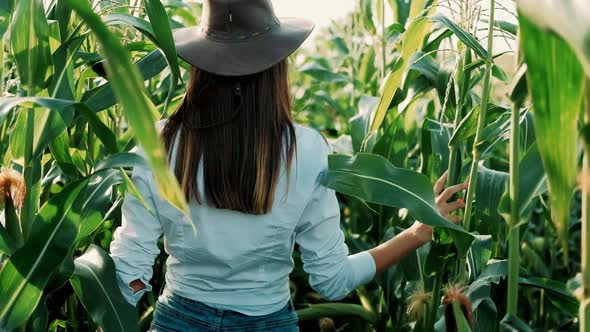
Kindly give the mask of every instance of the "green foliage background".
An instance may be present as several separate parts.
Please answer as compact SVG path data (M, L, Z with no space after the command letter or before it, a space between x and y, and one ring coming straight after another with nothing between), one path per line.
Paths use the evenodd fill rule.
M516 40L518 26L492 19L492 32L486 30L491 14L479 1L387 0L359 0L355 11L319 32L311 47L298 50L290 59L295 121L318 129L329 139L336 154L329 159L330 169L321 180L340 194L342 224L351 253L366 250L390 238L418 220L436 227L433 241L338 303L325 302L309 286L298 255L290 284L302 331L444 331L443 307L439 306L448 285L459 284L472 304L473 324L469 326L455 303L448 308L457 318L461 331L585 331L578 315L580 294L584 293L581 262L583 228L581 194L574 190L583 141L577 137L588 89L581 63L566 36L559 35L519 17L526 68L519 54L493 54L482 46L484 38ZM145 295L136 310L127 304L116 287L113 263L107 253L114 229L120 225L123 195L140 196L129 176L134 166L147 164L155 170L160 192L182 210L187 206L165 162L163 148L156 134L155 121L172 113L183 95L189 65L177 59L170 31L198 23L202 8L196 2L147 0L5 0L0 3L0 163L4 167L23 173L28 192L22 209L16 209L9 198L4 202L0 230L0 331L126 331L147 330L164 277L165 252L154 262L153 292ZM448 168L450 172L449 185L467 180L472 169L470 211L467 229L448 223L436 210L431 183ZM139 143L144 148L146 159L132 151ZM385 12L393 12L393 22L385 22ZM509 271L517 291L506 283ZM510 244L509 234L517 236Z

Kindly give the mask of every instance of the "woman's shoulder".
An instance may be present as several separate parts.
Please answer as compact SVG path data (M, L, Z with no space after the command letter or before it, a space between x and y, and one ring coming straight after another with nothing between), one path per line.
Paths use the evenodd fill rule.
M297 124L295 126L296 130L297 144L297 158L299 167L302 167L312 173L320 172L327 168L328 160L328 155L332 153L332 150L330 145L326 139L318 130Z
M330 150L330 145L325 137L321 133L319 130L299 124L295 124L295 128L297 140L297 145L298 149L301 147L305 148L309 148L316 151L316 153L319 152L318 149L326 150Z

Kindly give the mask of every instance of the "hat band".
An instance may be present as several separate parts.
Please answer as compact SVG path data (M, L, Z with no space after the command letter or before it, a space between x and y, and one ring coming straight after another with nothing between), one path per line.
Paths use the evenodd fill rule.
M241 42L258 37L266 33L275 29L280 26L280 22L278 18L274 17L274 19L270 22L263 28L260 30L251 32L243 33L231 33L209 29L204 26L201 27L201 29L205 34L207 38L214 41L225 42Z

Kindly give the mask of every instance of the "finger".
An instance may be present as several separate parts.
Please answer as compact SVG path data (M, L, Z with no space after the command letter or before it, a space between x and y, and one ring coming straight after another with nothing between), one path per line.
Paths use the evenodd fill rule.
M448 170L443 173L443 174L436 182L434 187L434 191L435 195L439 195L442 191L444 188L445 183L447 182L448 176Z
M457 222L458 224L461 220L462 219L461 216L452 215L448 215L447 214L446 219L449 221L456 224Z
M459 184L455 185L454 185L447 188L439 195L438 199L439 201L444 202L448 201L453 195L468 188L468 184L467 182Z
M459 209L461 209L465 207L465 204L463 200L461 199L459 199L455 201L444 205L441 209L441 213L444 214L450 214L455 211Z

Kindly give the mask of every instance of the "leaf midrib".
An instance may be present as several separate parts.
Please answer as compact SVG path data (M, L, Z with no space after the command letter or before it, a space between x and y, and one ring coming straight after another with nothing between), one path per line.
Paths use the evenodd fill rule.
M73 199L68 207L64 212L61 218L49 237L40 253L38 257L25 277L16 290L10 298L5 307L0 314L0 317L4 317L5 315L16 301L16 300L30 279L33 273L46 253L50 243L51 243L57 232L61 227L64 221L68 215L73 205Z
M111 308L117 319L118 324L121 329L121 331L125 331L123 324L119 315L109 295L109 294L104 287L101 281L91 268L87 265L83 264L79 264L88 270L92 276L97 282L100 287L100 288L105 295Z
M357 173L348 171L335 170L331 170L328 172L346 174L351 174L360 178L371 180L378 182L384 183L394 187L398 188L403 191L416 198L430 209L434 213L438 215L438 213L436 209L420 196L406 189L400 185L396 184L392 182L375 177L370 176ZM451 225L445 225L440 227L444 227L456 230L458 230L454 224L448 223Z

